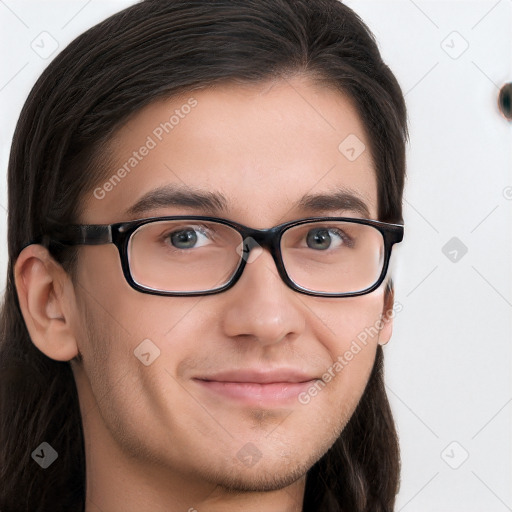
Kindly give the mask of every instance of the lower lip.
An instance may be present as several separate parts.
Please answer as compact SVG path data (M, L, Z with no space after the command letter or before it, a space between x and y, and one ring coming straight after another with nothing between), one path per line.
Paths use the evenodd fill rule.
M314 384L315 380L305 382L293 383L288 382L266 383L263 384L251 382L231 382L209 381L195 379L201 386L219 395L247 403L252 404L272 403L277 404L289 402L297 398L300 393L306 391L310 386Z

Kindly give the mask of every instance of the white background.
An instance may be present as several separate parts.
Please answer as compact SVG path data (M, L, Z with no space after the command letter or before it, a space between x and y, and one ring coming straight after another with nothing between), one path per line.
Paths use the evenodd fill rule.
M512 124L499 115L497 104L498 88L512 79L512 0L488 1L375 1L355 0L347 2L374 31L384 58L399 79L408 104L411 138L408 153L408 179L405 198L406 237L395 258L396 298L404 307L395 319L395 331L391 341L385 348L388 391L401 439L402 459L402 485L395 510L409 512L503 512L512 509L512 390L510 386L512 334ZM80 33L133 1L39 1L1 0L0 5L1 70L0 81L0 292L4 287L7 262L6 237L6 171L9 149L17 117L32 85L51 59ZM43 38L47 38L45 48L51 50L52 37L58 45L56 52L44 59L33 48Z

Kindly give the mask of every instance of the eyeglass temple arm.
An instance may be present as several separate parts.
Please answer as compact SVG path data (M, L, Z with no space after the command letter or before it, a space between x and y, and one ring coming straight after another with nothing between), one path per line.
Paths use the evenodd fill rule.
M114 242L113 241L111 225L68 225L70 226L61 227L53 229L47 239L66 245L100 245Z

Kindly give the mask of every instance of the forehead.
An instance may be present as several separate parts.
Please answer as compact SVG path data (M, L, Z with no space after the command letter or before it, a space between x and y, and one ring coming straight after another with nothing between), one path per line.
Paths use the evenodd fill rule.
M140 111L115 133L110 144L111 158L103 179L85 199L82 223L107 223L164 214L217 214L256 227L265 227L310 214L335 214L334 209L343 206L341 213L377 218L377 184L367 136L362 123L351 101L338 91L318 85L303 77L255 85L225 85L195 91L169 99L156 101Z

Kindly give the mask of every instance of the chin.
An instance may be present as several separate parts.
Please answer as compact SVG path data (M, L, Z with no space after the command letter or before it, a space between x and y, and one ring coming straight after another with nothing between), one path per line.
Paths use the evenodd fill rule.
M296 460L292 460L288 457L268 460L268 456L263 455L258 459L248 460L245 465L237 459L233 466L221 468L206 472L205 479L210 483L222 488L226 492L232 493L265 492L277 491L291 485L305 476L309 470L325 452L304 456L300 461L298 455Z
M265 469L255 470L251 467L243 471L237 471L232 474L217 474L209 481L227 492L233 494L267 492L276 491L288 487L301 478L306 474L308 469L298 468L292 471L284 471L282 470L278 473L267 471Z

